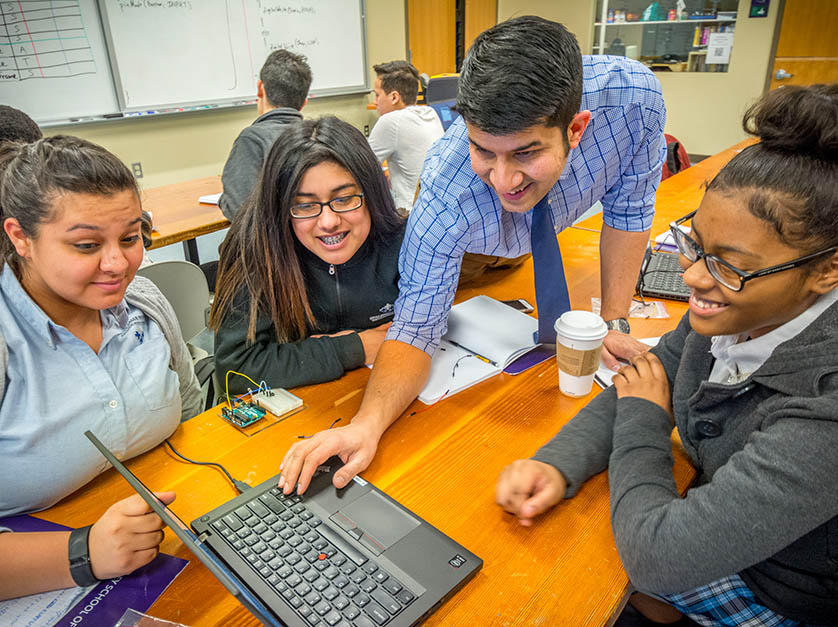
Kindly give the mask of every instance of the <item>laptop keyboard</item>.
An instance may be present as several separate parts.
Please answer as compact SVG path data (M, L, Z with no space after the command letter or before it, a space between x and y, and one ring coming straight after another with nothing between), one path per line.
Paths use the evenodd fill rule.
M644 295L657 296L677 300L688 301L691 290L685 284L682 277L683 271L679 263L679 255L670 253L653 252L641 277L640 284L640 290Z
M212 523L212 527L241 555L249 562L255 572L279 593L291 608L313 627L377 627L387 624L417 597L410 590L353 546L337 532L325 524L301 502L301 496L283 494L277 487Z

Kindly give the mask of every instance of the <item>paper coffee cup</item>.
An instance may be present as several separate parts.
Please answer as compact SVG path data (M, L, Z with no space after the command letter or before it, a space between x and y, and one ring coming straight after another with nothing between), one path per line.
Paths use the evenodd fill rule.
M608 329L600 316L589 311L568 311L556 320L554 327L557 334L556 347L556 356L559 373L559 389L566 396L577 397L588 395L592 388L594 375L599 366L603 338L607 335Z

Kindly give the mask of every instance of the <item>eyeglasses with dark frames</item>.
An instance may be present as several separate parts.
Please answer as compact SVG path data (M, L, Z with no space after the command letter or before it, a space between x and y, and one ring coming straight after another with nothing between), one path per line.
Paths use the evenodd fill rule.
M683 223L693 218L697 211L694 211L670 224L670 230L681 254L692 264L703 258L709 274L724 287L737 292L742 290L745 283L751 280L799 267L827 254L835 252L838 248L834 246L793 260L749 273L739 269L715 255L706 253L701 246L680 227Z
M358 209L363 203L364 193L337 197L327 202L310 201L310 202L294 204L290 208L291 217L297 219L304 219L317 217L321 214L324 206L328 206L334 213L344 213Z

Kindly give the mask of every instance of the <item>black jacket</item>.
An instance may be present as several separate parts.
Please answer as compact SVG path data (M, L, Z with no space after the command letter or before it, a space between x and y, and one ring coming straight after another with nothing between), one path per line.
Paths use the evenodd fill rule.
M267 315L257 319L255 343L246 343L249 295L245 287L236 297L233 309L222 322L215 339L216 372L222 382L229 369L245 374L257 381L264 379L270 386L290 388L333 380L343 375L345 371L364 365L364 349L358 332L336 337L307 337L303 340L281 344L277 343L275 329ZM318 327L308 329L308 335L327 334L349 329L357 331L372 328L391 321L393 317L393 306L398 295L398 256L404 230L390 237L389 241L373 245L369 238L350 260L339 266L331 266L304 248L299 256L306 283L308 299ZM245 378L230 376L230 394L246 392L249 384Z
M291 108L281 107L269 111L261 115L249 126L242 130L234 142L222 173L223 192L219 200L219 208L230 221L240 209L251 193L258 180L265 160L276 139L280 136L287 126L303 119L301 112Z

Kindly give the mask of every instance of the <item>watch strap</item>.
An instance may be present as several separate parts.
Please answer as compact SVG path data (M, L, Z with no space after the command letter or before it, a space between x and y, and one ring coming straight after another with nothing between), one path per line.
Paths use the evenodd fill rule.
M88 540L90 531L92 524L84 527L73 529L70 534L68 544L68 553L70 573L75 583L79 586L84 587L92 585L100 581L93 573L90 561Z

